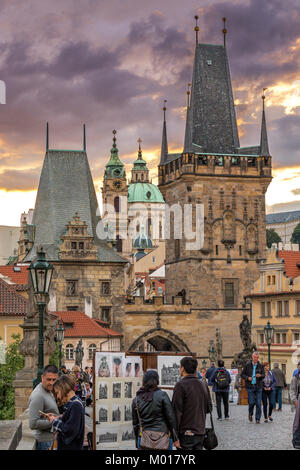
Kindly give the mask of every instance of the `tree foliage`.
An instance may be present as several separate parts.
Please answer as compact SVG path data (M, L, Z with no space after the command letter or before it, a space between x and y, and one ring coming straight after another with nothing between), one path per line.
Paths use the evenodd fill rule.
M280 236L278 234L274 229L268 229L266 230L267 246L269 248L271 248L273 243L278 243L282 241Z
M14 392L13 383L16 374L19 370L23 368L24 364L24 359L23 355L19 351L19 345L21 341L20 334L13 334L12 337L14 341L7 347L6 356L6 364L0 364L0 420L5 420L14 419L15 412L14 409Z
M300 222L295 228L292 235L291 239L291 243L300 244Z
M49 358L49 364L54 365L58 368L59 368L59 342L56 342L56 348L54 352L53 352ZM62 351L62 365L63 363L64 355L63 348Z

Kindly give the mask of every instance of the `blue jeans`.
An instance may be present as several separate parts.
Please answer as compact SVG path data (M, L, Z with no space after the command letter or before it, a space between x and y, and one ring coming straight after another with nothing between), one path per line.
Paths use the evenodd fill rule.
M256 406L256 410L255 417L256 421L259 421L261 417L261 409L262 393L262 389L258 390L257 389L253 387L252 389L247 389L248 397L248 401L249 415L253 416L254 406Z
M36 450L49 450L52 444L52 441L42 442L36 441Z
M274 408L276 408L276 402L278 402L278 409L281 409L282 407L282 387L279 387L275 386L275 403Z
M266 419L272 416L272 412L274 407L275 407L275 390L276 389L268 391L264 390L263 389L262 394L263 407L264 417ZM268 401L269 403L269 412L268 409Z

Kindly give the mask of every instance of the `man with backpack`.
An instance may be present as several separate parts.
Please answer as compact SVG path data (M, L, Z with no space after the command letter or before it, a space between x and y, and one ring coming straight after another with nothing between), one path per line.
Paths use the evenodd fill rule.
M221 403L223 399L225 419L229 419L229 386L231 382L231 377L229 373L224 366L224 361L219 359L218 363L218 367L213 374L210 379L213 386L213 391L216 396L216 404L217 408L218 420L222 420L222 416Z

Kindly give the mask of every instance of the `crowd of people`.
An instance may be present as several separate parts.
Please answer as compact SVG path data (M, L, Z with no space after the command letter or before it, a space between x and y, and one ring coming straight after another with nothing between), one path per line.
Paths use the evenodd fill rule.
M166 449L199 450L203 449L206 432L206 418L215 405L218 420L223 420L222 409L223 407L225 420L230 419L229 408L229 393L231 377L222 360L218 360L217 367L213 362L208 370L202 368L198 373L198 361L193 357L188 356L181 359L180 364L181 380L176 383L171 401L167 392L159 388L159 376L156 370L148 370L144 373L142 385L132 402L132 419L137 449ZM93 379L92 368L86 366L83 372L77 365L68 371L63 365L60 371L54 365L49 365L44 368L41 382L32 392L29 402L29 412L30 428L35 430L36 450L56 449L61 450L71 450L92 449L92 430L86 423L87 410L93 403ZM272 371L268 362L259 363L259 352L254 352L252 358L237 375L234 387L240 391L243 378L248 397L248 420L260 424L262 413L266 424L273 421L273 411L282 412L282 391L287 387L285 375L276 362ZM290 387L290 400L296 412L293 427L293 446L300 449L300 402L299 398L300 382L300 361L293 375Z

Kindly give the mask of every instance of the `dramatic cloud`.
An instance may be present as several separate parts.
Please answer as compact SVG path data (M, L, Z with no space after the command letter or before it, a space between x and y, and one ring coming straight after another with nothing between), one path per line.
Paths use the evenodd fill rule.
M131 0L130 5L122 0L99 2L95 0L55 0L51 2L3 0L0 7L0 79L5 81L7 86L7 105L0 105L0 187L8 191L21 190L27 191L36 188L45 150L45 124L50 122L50 148L82 148L82 124L86 122L88 154L94 178L99 185L110 152L112 129L117 129L117 144L129 175L137 149L137 138L141 136L144 155L154 178L160 151L163 100L167 99L167 117L169 149L180 151L183 145L187 82L191 80L195 41L193 16L198 12L200 29L199 36L201 42L222 44L222 16L227 18L227 43L236 109L242 145L257 145L260 139L261 99L262 87L268 87L266 105L270 149L273 157L274 168L281 169L298 165L299 157L300 96L299 92L300 52L300 5L298 0L229 0L223 1L211 0L191 1L186 5L180 0L154 0L150 3Z

